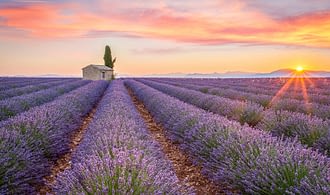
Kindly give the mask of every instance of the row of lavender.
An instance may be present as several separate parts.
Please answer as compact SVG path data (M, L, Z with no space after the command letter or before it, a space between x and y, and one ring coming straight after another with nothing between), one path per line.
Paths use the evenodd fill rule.
M2 121L14 116L20 113L28 110L33 107L37 106L55 99L55 98L59 96L89 83L91 81L83 80L77 80L77 81L66 83L46 89L23 95L14 97L0 101L0 121Z
M218 81L215 86L224 84L234 89L238 90L242 90L248 92L263 94L273 96L277 94L282 88L286 89L281 96L285 98L292 98L302 100L305 98L301 95L305 89L307 93L308 93L315 102L318 102L318 98L321 100L330 94L329 88L330 80L329 78L324 78L320 79L314 78L296 78L292 78L282 79L280 78L268 80L250 79L238 80L237 83L229 85L227 81L228 80ZM207 82L204 83L207 84Z
M1 100L17 96L34 92L45 89L55 86L61 85L62 84L76 81L77 79L71 79L55 80L51 80L45 79L45 81L41 83L34 84L16 88L6 90L1 92L0 96L0 100Z
M257 94L269 96L278 96L282 99L294 99L302 101L306 101L307 98L308 102L321 104L330 105L330 102L328 98L326 98L330 95L329 93L328 86L317 92L311 90L312 88L303 87L303 89L301 90L293 90L286 86L291 84L287 84L285 87L283 84L283 88L277 89L271 89L256 87L257 86L239 87L234 86L230 88L237 91L241 91L252 94ZM305 85L300 82L299 80L300 84L297 85Z
M107 87L108 83L104 81L96 81L81 87L58 98L51 102L38 106L7 120L0 129L0 194L25 194L36 193L37 187L43 183L42 178L50 173L50 166L57 157L69 151L69 146L70 136L75 129L79 127L84 116L88 113Z
M162 82L174 85L178 85L184 87L200 91L206 93L213 94L229 98L238 99L236 100L246 101L246 100L258 103L264 107L269 107L271 106L275 109L285 109L293 111L308 112L312 111L305 109L311 106L317 107L324 106L321 104L328 105L324 107L329 107L330 103L330 100L327 95L313 94L308 94L308 102L306 102L303 91L296 92L290 93L286 93L291 90L286 88L286 92L276 95L279 90L274 92L269 92L269 90L258 88L252 85L245 87L230 86L226 84L226 82L214 86L207 83L195 81L191 81L184 79L172 79L174 80L166 79L153 79L158 82ZM289 105L289 107L286 106Z
M231 89L222 89L218 87L200 87L200 85L194 84L186 84L179 82L171 82L167 81L166 83L182 87L199 91L205 93L210 94L241 101L249 101L253 102L262 106L266 109L270 108L274 110L285 110L293 112L298 112L306 114L311 114L324 119L330 119L330 105L326 105L313 102L307 102L291 98L287 98L277 97L266 95L242 92ZM322 102L326 104L330 103L330 100L327 95L326 97L322 98ZM310 95L308 99L312 99L312 97L319 97L319 95ZM162 80L158 80L158 82L162 82ZM305 95L301 94L300 96L302 97Z
M6 90L15 88L22 87L29 85L38 84L45 82L46 80L49 81L54 81L63 80L63 78L32 78L25 77L21 78L9 78L3 81L0 81L0 91L2 92Z
M262 112L262 118L260 118L260 123L258 124L258 128L270 131L277 136L285 135L291 137L298 136L302 143L312 146L321 150L329 153L330 147L328 143L330 139L330 124L329 120L330 116L330 106L321 105L319 104L307 105L303 102L291 99L282 99L275 101L270 110ZM245 104L250 105L250 107L254 107L252 103L246 101L247 100L257 103L269 103L271 96L266 97L261 95L248 94L230 89L208 88L205 91L205 87L199 87L196 83L195 85L189 84L185 84L184 80L182 80L175 82L167 80L166 83L182 87L199 91L205 93L241 101L245 100ZM311 113L317 116L315 117L304 115L310 113ZM293 113L296 111L299 111L305 114ZM162 78L157 81L163 82ZM226 101L222 103L226 106ZM287 110L291 112L281 111L283 110ZM322 122L323 119L327 120Z
M257 88L263 88L264 90L277 91L285 85L285 83L289 90L290 91L297 91L301 90L305 87L308 89L309 93L315 94L319 94L330 95L330 91L324 90L329 87L330 82L330 78L316 78L300 77L296 77L294 76L290 78L281 78L258 80L260 79L231 79L233 80L237 80L236 82L231 85L232 86L245 87L254 86Z
M25 77L0 77L0 83L3 84L18 84L26 82L31 82L44 80L45 79L41 78ZM58 78L49 78L49 80L58 80ZM48 81L48 78L47 79Z
M44 79L51 80L55 80L60 78L49 78L33 77L0 77L0 83L19 83L27 81L32 81Z
M82 141L73 155L73 161L72 168L65 171L58 178L55 187L57 194L180 194L184 192L191 194L187 189L182 192L183 188L178 184L178 180L169 162L165 158L159 146L148 133L146 126L136 109L122 82L117 80L111 83L99 105L93 120L90 124Z
M243 101L250 101L255 102L265 107L272 107L272 109L280 110L282 109L297 112L295 111L310 114L310 113L321 117L330 117L330 102L329 95L323 95L318 93L312 94L302 91L296 91L290 92L291 90L284 87L286 90L280 89L273 91L269 89L265 89L251 85L246 87L229 86L225 80L223 84L211 85L204 80L198 80L192 81L188 79L172 79L174 80L166 79L156 79L155 81L168 83L169 84L180 85L180 86L200 91L206 93L218 95L223 97L235 99ZM326 86L323 90L329 91ZM282 91L278 94L276 93Z
M126 83L154 116L157 121L163 124L169 137L174 141L180 143L180 146L192 156L196 163L200 164L203 168L203 172L210 178L217 182L224 181L235 185L245 193L254 194L330 194L330 160L325 156L306 148L294 140L284 140L280 138L273 137L268 133L255 129L246 126L242 126L238 123L231 121L224 117L210 113L162 93L139 82L128 80Z
M263 90L270 95L273 95L280 89L285 85L289 89L288 93L298 91L303 89L303 87L306 87L309 93L314 94L319 94L330 95L330 91L326 90L329 86L330 82L330 78L307 78L294 77L290 78L283 78L261 79L252 79L248 78L240 79L183 79L186 80L190 80L191 82L200 81L211 86L219 86L217 85L223 86L243 88L249 88Z
M157 81L161 81L169 83L181 84L199 86L199 90L204 92L215 93L226 95L231 95L229 96L235 97L236 94L238 99L256 101L260 104L264 106L268 106L273 98L281 89L284 85L285 90L282 90L280 95L281 99L288 99L293 101L293 104L302 103L298 101L305 101L304 90L300 88L306 84L304 80L298 78L283 84L279 87L272 87L274 84L266 82L261 86L248 82L251 80L259 80L257 79L247 79L243 82L249 84L245 86L239 85L232 85L230 80L225 79L212 81L212 79L154 79ZM313 86L306 86L306 91L308 95L308 101L312 103L319 104L323 104L330 105L330 100L328 97L330 94L328 87L329 85L317 90L318 91L313 90ZM294 88L290 90L290 86ZM297 101L292 100L293 99Z
M276 136L297 137L300 142L321 151L321 152L329 154L330 148L330 138L329 121L325 121L319 118L298 113L285 111L264 110L260 105L250 102L244 102L207 94L193 90L156 82L144 79L140 79L140 81L154 88L188 103L192 104L203 109L226 117L232 120L238 121L242 124L246 123L253 127L269 132Z

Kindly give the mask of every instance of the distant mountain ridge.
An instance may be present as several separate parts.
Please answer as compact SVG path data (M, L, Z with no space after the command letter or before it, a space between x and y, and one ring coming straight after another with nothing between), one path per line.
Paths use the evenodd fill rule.
M255 73L251 72L231 71L223 73L216 73L218 72L202 74L203 73L192 73L188 74L182 73L157 74L146 75L142 77L168 77L189 78L266 78L287 77L297 76L302 77L330 77L330 72L324 71L314 71L306 70L300 73L296 72L296 70L292 69L282 69L267 73Z
M239 71L229 71L224 73L220 73L216 72L203 74L204 73L180 73L180 72L164 74L152 74L140 76L136 76L129 74L119 74L121 73L116 74L117 79L118 78L143 77L147 78L152 77L160 77L183 78L266 78L287 77L291 77L297 72L293 69L282 69L266 73L245 72ZM330 71L318 71L306 70L296 76L315 77L330 77ZM15 75L10 77L34 77L55 78L81 78L81 76L75 75L70 75L50 74L46 74L42 75L29 76L21 75ZM8 77L6 76L0 76L1 77Z

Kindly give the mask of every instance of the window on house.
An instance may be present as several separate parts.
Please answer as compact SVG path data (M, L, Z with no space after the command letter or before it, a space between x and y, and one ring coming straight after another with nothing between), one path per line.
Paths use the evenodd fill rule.
M102 79L105 79L105 72L102 72Z

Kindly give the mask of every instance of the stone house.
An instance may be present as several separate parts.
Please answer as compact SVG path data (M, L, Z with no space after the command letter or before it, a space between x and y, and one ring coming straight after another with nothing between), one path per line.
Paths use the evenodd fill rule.
M83 79L88 80L111 80L114 73L113 74L113 69L110 68L104 65L97 65L91 64L83 68L82 69L83 75Z

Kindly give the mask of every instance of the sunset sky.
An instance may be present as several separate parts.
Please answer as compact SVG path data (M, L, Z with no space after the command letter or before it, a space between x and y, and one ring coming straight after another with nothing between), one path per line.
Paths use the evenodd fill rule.
M185 1L169 0L157 1L133 0L83 0L79 1L67 0L0 0L0 75L25 75L29 76L47 74L72 75L81 76L81 68L89 64L103 64L104 46L109 44L117 61L115 65L115 71L120 74L139 75L158 73L207 73L233 71L260 72L267 72L284 68L294 68L300 65L307 69L330 71L330 0L278 0L274 1L258 0L234 0L230 1L220 0L189 0Z

